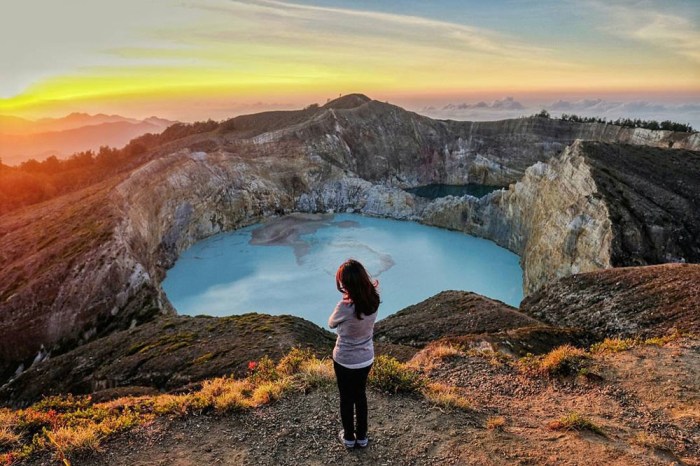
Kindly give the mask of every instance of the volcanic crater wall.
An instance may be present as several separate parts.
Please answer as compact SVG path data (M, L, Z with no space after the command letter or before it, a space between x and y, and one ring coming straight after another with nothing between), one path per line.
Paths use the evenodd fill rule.
M608 160L593 156L586 143L577 142L563 151L577 137L651 143L658 146L693 147L700 145L696 136L534 118L484 123L437 121L356 95L349 100L334 101L316 111L278 112L235 119L218 132L204 134L181 148L172 147L130 173L75 195L56 199L34 209L0 218L0 254L7 265L2 272L12 285L0 290L0 371L6 377L23 361L29 363L40 348L72 347L97 336L151 319L157 312L173 312L159 285L166 271L186 247L210 235L248 225L269 216L293 212L355 211L366 214L415 220L488 238L521 255L527 294L556 277L618 265L640 256L633 247L619 247L622 229L616 225L619 201L611 194L614 183L600 183ZM468 182L511 185L482 199L467 197L425 201L400 189L421 184ZM652 233L655 254L642 257L645 262L682 258L697 260L689 251L696 243L680 238L697 231L690 227L676 228L672 218L681 210L670 210L662 234ZM31 225L32 253L23 249L22 240L31 234L17 225ZM649 222L635 210L638 228L645 229ZM92 241L81 240L75 232L95 232ZM611 164L613 174L625 169ZM679 191L673 205L686 195ZM677 208L692 208L696 200ZM636 184L643 191L646 182Z

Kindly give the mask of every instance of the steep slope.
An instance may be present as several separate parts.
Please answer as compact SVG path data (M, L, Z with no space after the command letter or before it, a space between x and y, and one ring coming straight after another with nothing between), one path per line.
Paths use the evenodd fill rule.
M598 191L607 207L613 231L611 250L611 263L615 266L646 265L667 262L700 262L700 200L700 153L688 151L665 151L650 147L600 143L584 142L582 148Z
M601 338L607 336L653 336L672 331L700 333L700 264L665 264L656 266L619 268L570 276L545 286L537 292L525 298L521 304L522 311L532 316L554 325L572 326L584 328Z

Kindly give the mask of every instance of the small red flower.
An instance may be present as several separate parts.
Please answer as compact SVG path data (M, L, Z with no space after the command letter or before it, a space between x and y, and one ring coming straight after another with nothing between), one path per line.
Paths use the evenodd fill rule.
M252 372L253 371L258 367L258 363L255 361L250 361L248 364L248 370Z

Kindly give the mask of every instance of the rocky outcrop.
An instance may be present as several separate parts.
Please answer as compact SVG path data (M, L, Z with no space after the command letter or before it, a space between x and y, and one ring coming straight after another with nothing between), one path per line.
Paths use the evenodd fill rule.
M599 337L658 336L672 331L700 333L700 264L664 264L653 266L619 268L570 276L542 287L539 291L525 298L521 304L522 311L536 318L554 325L582 327Z
M470 334L494 333L499 331L541 324L542 323L499 301L487 298L475 293L459 291L445 291L414 305L408 307L377 322L375 329L376 340L412 346L423 346L429 342L446 337Z
M642 142L664 147L697 147L700 142L696 135L642 130L532 118L493 122L458 122L434 120L354 94L320 107L294 112L274 112L234 118L210 133L196 134L164 145L143 156L143 164L134 170L78 192L0 217L0 332L0 373L5 379L21 365L28 366L43 347L54 355L91 339L136 325L172 310L160 287L161 278L182 250L204 237L257 222L264 217L297 211L318 212L351 210L366 214L416 220L487 237L522 255L527 293L556 277L619 264L616 258L640 256L631 247L615 248L624 229L615 226L618 203L603 181L606 158L586 155L580 142L552 162L545 163L577 138ZM504 185L525 177L510 188L482 198L449 198L428 203L399 189L420 184L481 182ZM676 259L696 260L687 248L696 242L691 229L674 228L677 210L668 210L667 225L645 232L660 253L642 256L644 261ZM633 216L642 232L648 223L634 208ZM695 190L697 182L687 176L679 184ZM670 176L688 166L665 166ZM649 201L665 193L660 190L649 191ZM671 205L685 196L679 190ZM637 193L646 186L645 181L634 188ZM627 168L615 166L613 175Z

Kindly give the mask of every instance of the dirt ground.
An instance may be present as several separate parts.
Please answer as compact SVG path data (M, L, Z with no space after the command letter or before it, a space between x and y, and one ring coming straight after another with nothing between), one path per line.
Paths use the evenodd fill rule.
M160 419L150 425L107 441L102 452L73 460L74 465L256 465L324 465L335 464L378 465L666 465L700 465L700 447L700 339L682 339L662 347L641 346L625 352L596 355L590 370L593 376L557 380L521 374L508 360L490 358L475 354L452 356L438 361L428 370L431 380L455 385L471 402L471 409L442 408L418 396L369 393L370 445L365 449L345 450L335 437L340 429L337 390L332 386L307 393L294 393L270 405L247 412L228 415L205 415ZM574 410L602 429L602 435L586 430L552 430L547 424ZM502 416L503 428L487 428L489 421ZM57 464L48 457L37 458L30 464Z

